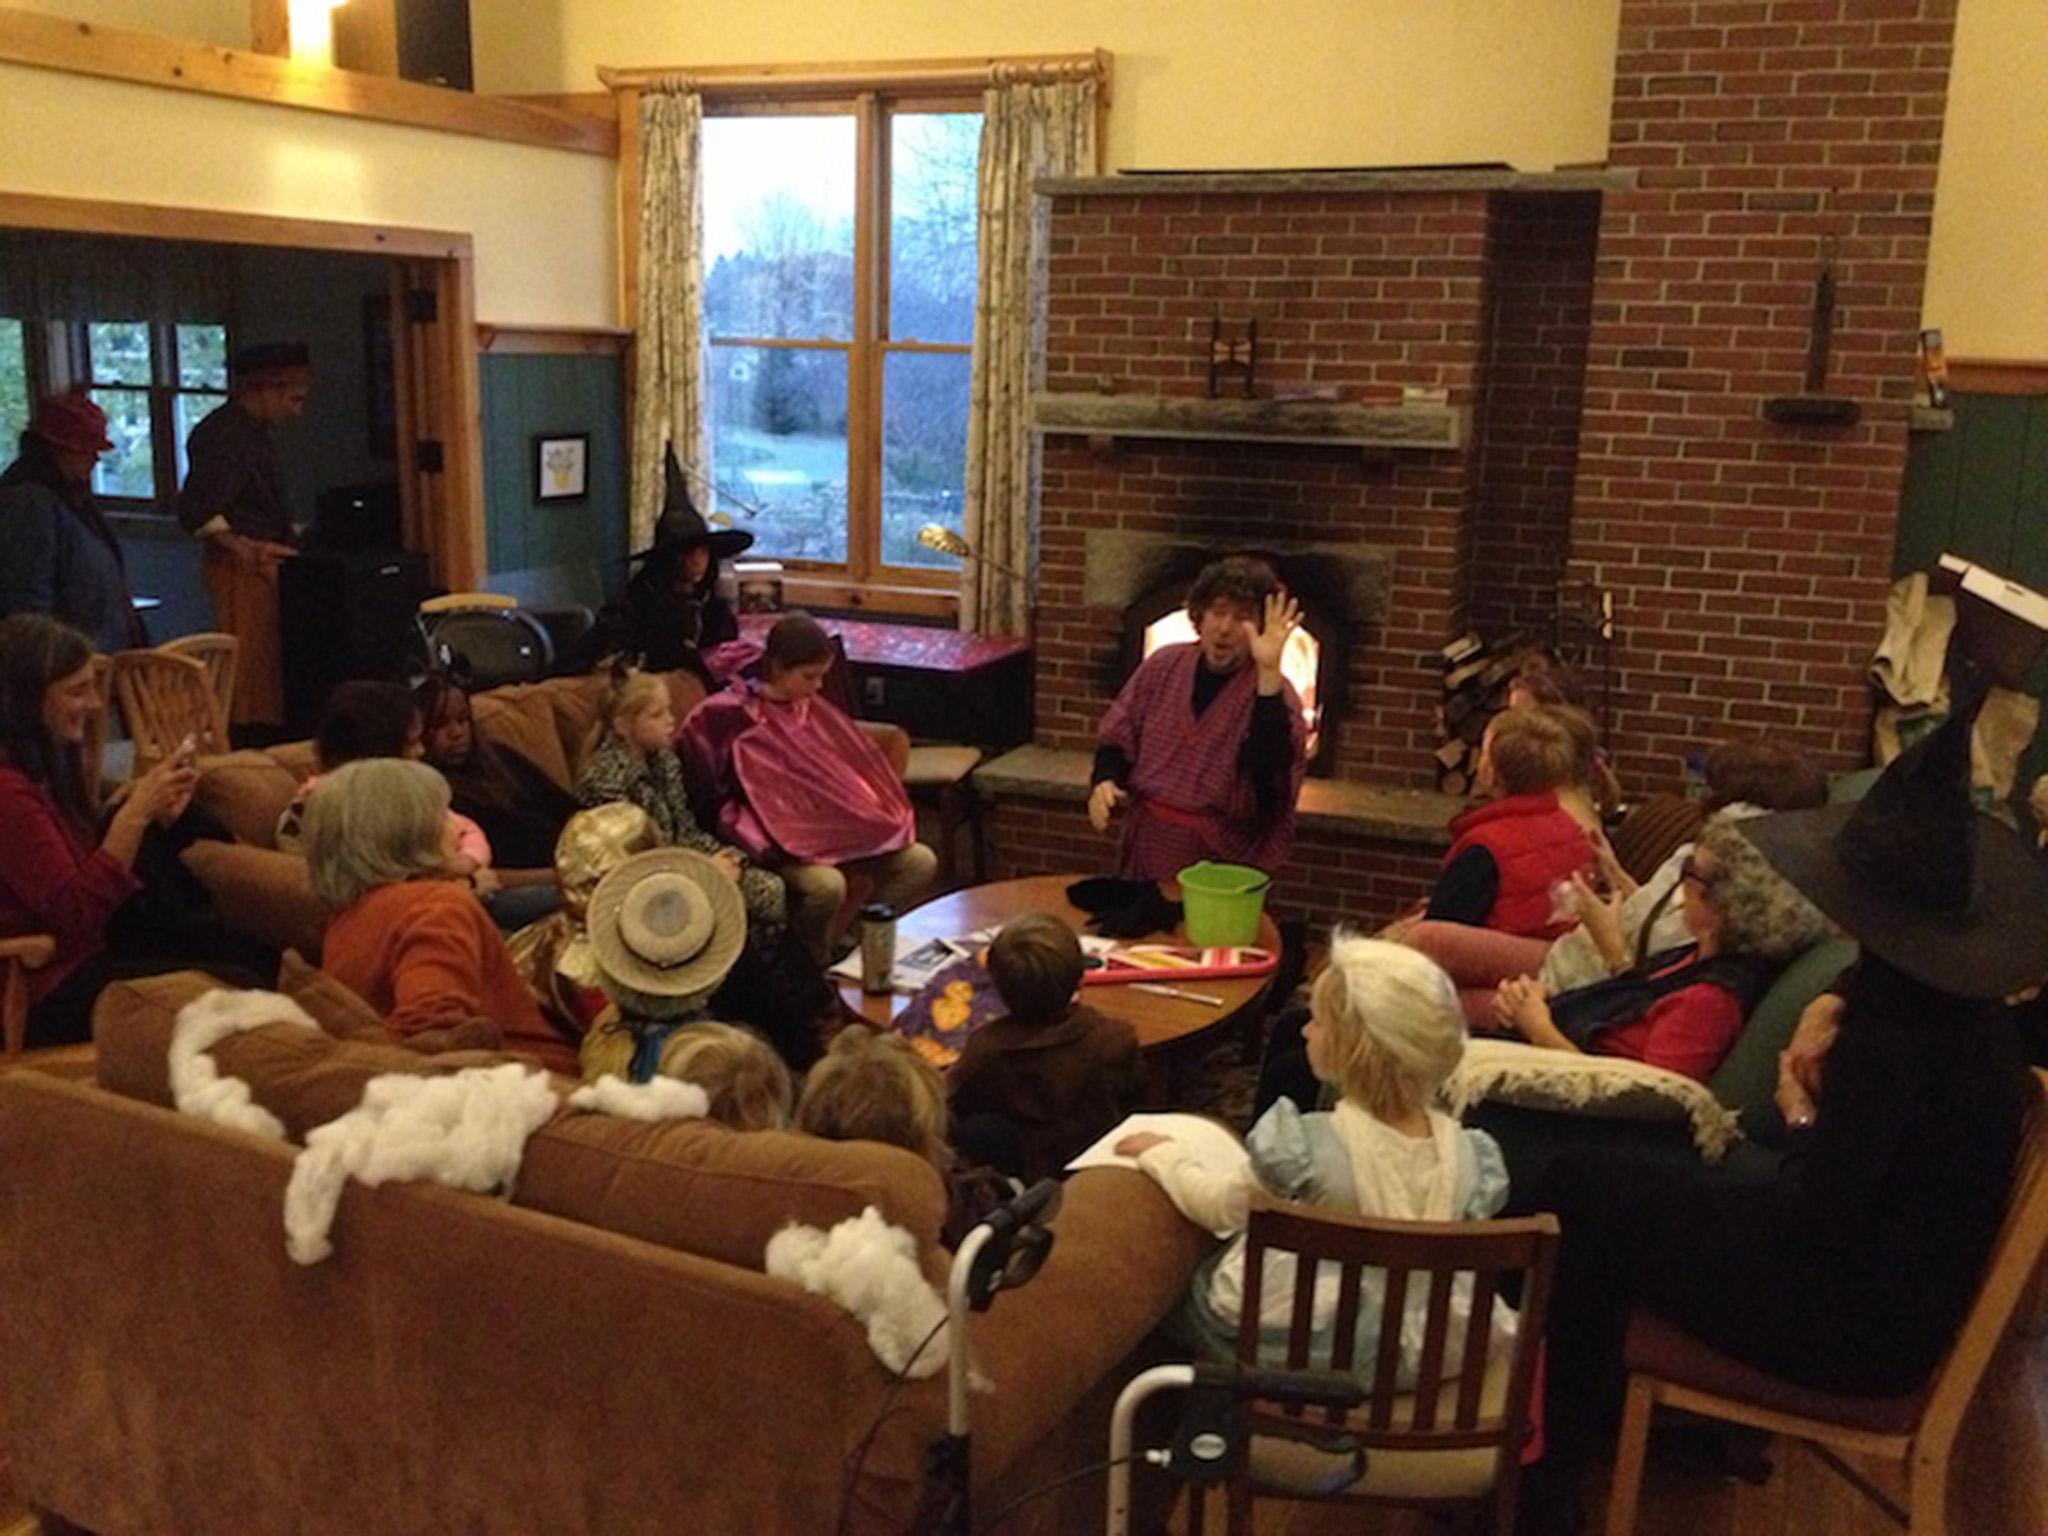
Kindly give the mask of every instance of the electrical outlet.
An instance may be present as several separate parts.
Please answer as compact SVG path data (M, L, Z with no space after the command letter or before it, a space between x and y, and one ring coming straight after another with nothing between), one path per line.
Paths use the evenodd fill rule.
M878 676L869 676L863 680L863 702L865 707L879 707L885 704L886 700L885 678Z

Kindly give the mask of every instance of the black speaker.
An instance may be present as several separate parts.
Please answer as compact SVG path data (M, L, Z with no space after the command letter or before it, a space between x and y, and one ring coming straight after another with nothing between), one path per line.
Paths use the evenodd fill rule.
M428 590L425 555L415 552L366 554L310 549L283 563L280 570L281 631L287 725L296 732L310 731L329 693L338 683L359 678L404 680L414 651L416 609Z
M473 89L472 43L468 0L399 0L395 8L399 70L402 79L468 91Z

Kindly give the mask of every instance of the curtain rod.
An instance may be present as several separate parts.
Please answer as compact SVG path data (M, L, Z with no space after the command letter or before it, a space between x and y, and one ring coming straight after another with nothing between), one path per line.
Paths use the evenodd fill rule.
M709 96L842 94L872 90L937 90L984 89L995 84L1096 78L1106 95L1114 63L1107 49L1080 54L995 56L893 61L703 66L695 69L598 67L597 74L605 86L612 91L693 87Z

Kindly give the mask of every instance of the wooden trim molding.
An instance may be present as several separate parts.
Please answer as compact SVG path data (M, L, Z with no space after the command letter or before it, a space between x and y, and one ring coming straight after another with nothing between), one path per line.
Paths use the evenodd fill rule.
M589 356L620 356L626 351L633 337L629 331L613 328L581 328L501 325L485 322L476 326L479 352L490 355L535 354Z
M899 94L908 91L956 92L1016 81L1096 78L1106 101L1113 74L1113 55L1104 49L1060 55L999 55L880 61L871 60L652 68L599 67L598 76L614 92L685 83L699 90L708 100L752 96L845 96L868 92Z
M587 113L563 111L272 56L0 7L0 62L4 62L465 135L609 157L618 153L617 124Z
M2026 395L2048 395L2048 361L1973 359L1949 359L1947 367L1949 389L1956 392L1976 394Z
M466 233L141 204L123 203L0 192L0 226L65 232L335 251L406 257L469 260L473 253L473 239Z

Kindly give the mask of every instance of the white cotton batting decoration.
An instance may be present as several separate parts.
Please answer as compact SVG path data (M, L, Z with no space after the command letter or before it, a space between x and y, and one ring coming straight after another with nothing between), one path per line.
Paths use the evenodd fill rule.
M644 1083L631 1084L615 1075L607 1075L574 1091L567 1100L570 1107L632 1120L655 1121L706 1118L709 1113L709 1098L702 1086L672 1078L656 1077Z
M389 1073L369 1080L359 1107L309 1132L296 1160L283 1203L289 1256L304 1266L320 1262L333 1251L328 1235L343 1188L350 1177L373 1188L386 1182L430 1180L448 1187L477 1191L509 1190L521 1163L527 1137L554 1114L557 1104L547 1073L514 1063L433 1077Z
M215 1045L233 1035L280 1024L317 1031L317 1024L296 1002L280 993L266 991L212 989L181 1008L176 1017L168 1053L169 1082L178 1111L273 1140L285 1139L285 1126L255 1101L246 1081L221 1074L210 1053Z
M1517 1041L1472 1040L1459 1067L1444 1087L1444 1095L1454 1113L1461 1113L1470 1104L1491 1100L1528 1108L1652 1122L1690 1121L1692 1138L1704 1161L1717 1164L1742 1134L1737 1113L1718 1102L1703 1084L1681 1074L1629 1059L1548 1049Z
M909 1232L885 1221L876 1207L869 1206L858 1216L841 1221L827 1233L813 1226L790 1224L769 1240L764 1263L768 1275L790 1280L842 1307L864 1325L871 1350L891 1372L914 1378L928 1377L945 1367L947 1350L941 1326L947 1315L946 1303L919 1268L915 1241Z

